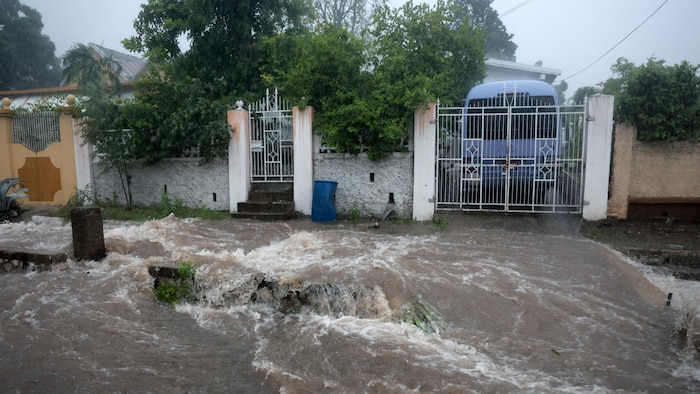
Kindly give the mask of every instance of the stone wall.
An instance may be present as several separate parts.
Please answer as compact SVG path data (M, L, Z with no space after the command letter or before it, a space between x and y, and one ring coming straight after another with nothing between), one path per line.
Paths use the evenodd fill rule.
M630 204L700 204L700 143L684 141L680 142L646 142L638 141L636 128L624 125L616 125L615 133L610 194L608 205L608 216L623 219L628 219L628 209Z
M146 206L160 201L163 193L166 192L171 199L181 199L189 206L204 206L214 210L229 211L229 187L228 164L226 160L216 160L209 164L199 165L199 158L173 158L164 159L153 165L146 165L142 163L135 164L132 177L132 196L134 203L138 206ZM115 194L120 202L124 202L122 188L119 178L115 172L103 174L99 166L93 170L95 190L100 197L111 199Z
M406 153L396 153L390 158L375 162L368 159L364 153L359 155L332 153L314 153L314 180L326 180L339 182L336 192L336 208L339 215L348 215L357 209L362 217L373 216L379 218L391 209L399 217L408 218L412 217L413 175L413 152ZM433 166L434 162L425 164Z

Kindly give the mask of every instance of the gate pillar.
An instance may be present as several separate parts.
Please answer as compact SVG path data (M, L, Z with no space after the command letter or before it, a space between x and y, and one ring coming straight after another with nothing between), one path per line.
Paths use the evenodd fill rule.
M238 203L247 201L249 191L251 184L250 178L249 133L249 112L242 107L242 102L237 102L238 108L233 110L229 110L227 114L227 119L228 123L231 127L231 137L229 143L229 151L228 155L229 169L229 189L230 213L238 212Z
M414 112L414 166L413 205L413 219L420 221L425 221L432 220L435 210L435 177L436 145L436 103L430 103L428 110L419 109Z
M586 220L593 221L606 219L608 198L612 146L613 122L613 112L614 96L597 94L588 98L587 139L585 157L585 167L582 217Z
M293 107L293 128L294 150L294 194L295 210L306 215L311 215L312 211L313 183L313 107L307 107L301 110L297 107Z
M12 133L11 118L14 112L10 109L11 99L4 97L0 103L0 180L12 177L16 177L12 163L11 147L12 145ZM0 196L1 198L5 196Z

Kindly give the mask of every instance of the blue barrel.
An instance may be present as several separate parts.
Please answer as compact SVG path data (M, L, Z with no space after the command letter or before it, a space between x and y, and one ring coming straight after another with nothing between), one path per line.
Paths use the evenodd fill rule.
M335 194L338 183L334 181L329 181L319 180L314 182L312 209L312 221L317 222L326 222L336 220L337 216L335 197Z

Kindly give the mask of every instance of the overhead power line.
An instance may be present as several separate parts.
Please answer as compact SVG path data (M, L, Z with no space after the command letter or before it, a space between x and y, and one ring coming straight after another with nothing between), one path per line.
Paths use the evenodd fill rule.
M660 6L645 19L632 30L612 47L602 55L593 62L581 70L561 80L565 81L578 75L582 73L590 68L605 57L643 25L661 9L669 0L665 0Z
M502 14L500 16L501 18L506 16L511 13L515 11L532 1L533 0L526 0L506 11Z

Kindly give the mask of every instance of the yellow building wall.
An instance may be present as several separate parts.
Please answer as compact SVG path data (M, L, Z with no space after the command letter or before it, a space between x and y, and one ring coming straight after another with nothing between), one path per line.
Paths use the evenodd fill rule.
M20 178L24 187L29 189L30 198L22 203L28 205L66 205L77 186L76 163L73 130L73 118L69 111L61 115L59 123L60 131L60 142L54 142L45 149L39 152L34 152L20 143L12 143L12 118L14 111L9 109L9 102L3 101L3 109L0 109L0 179L11 178Z

